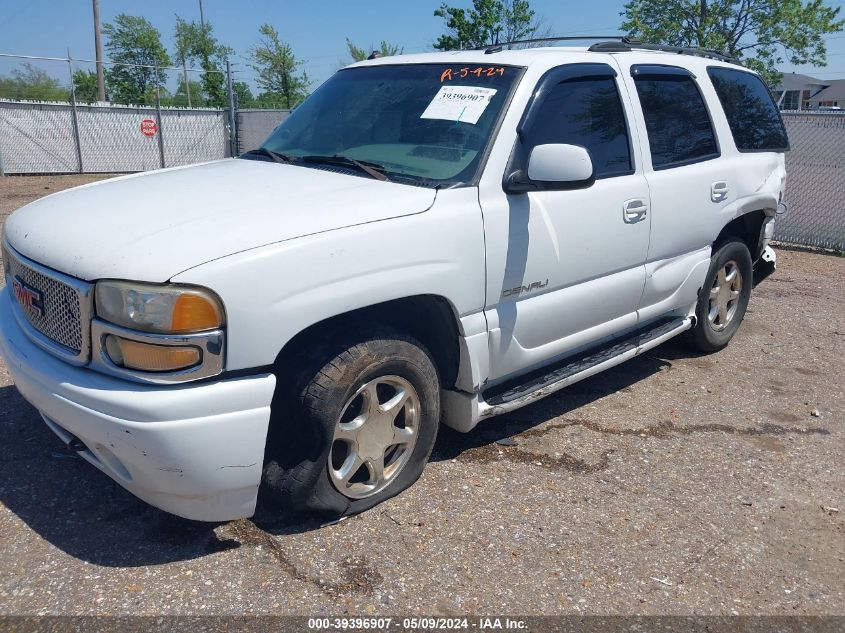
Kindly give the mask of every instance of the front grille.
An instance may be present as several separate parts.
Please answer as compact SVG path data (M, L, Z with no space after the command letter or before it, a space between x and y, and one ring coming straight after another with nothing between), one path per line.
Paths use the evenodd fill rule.
M3 251L4 266L9 286L16 278L27 286L41 292L43 296L43 315L19 306L18 313L22 315L34 329L51 341L63 347L74 356L80 356L88 352L88 312L87 307L88 293L84 283L41 267L27 264L4 244ZM16 302L14 290L10 288L10 293Z

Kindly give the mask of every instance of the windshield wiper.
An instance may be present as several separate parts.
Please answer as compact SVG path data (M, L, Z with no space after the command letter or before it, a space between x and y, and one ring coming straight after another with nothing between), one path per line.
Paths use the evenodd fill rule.
M366 173L375 179L382 181L391 181L385 173L385 167L377 163L366 161L360 161L353 158L342 155L334 155L330 156L326 155L311 155L302 157L303 161L307 162L329 164L335 164L353 166Z
M275 152L264 147L259 147L259 148L248 151L240 155L241 157L251 155L261 155L270 157L273 161L284 164L292 163L293 158L289 156Z

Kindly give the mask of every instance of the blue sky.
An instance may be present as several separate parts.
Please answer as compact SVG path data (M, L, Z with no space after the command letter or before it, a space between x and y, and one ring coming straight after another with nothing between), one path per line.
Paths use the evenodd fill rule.
M253 83L254 73L247 64L246 51L256 43L258 27L264 22L270 22L278 29L282 38L290 42L298 57L306 61L305 68L316 84L327 78L346 60L345 36L364 47L384 39L404 46L406 52L422 52L431 49L431 44L443 30L443 20L432 15L441 0L315 0L305 1L271 0L204 0L205 18L212 23L219 39L235 49L238 78ZM44 56L65 56L68 47L76 58L94 58L91 0L0 0L0 52ZM589 2L563 2L559 0L531 0L532 7L543 16L554 34L617 33L623 0L593 0ZM119 13L143 15L159 29L169 50L174 49L172 36L175 12L187 20L199 20L198 0L100 0L102 21L107 22ZM828 37L829 58L827 68L784 68L830 79L845 79L845 32ZM39 65L63 80L67 77L66 65L48 62ZM6 74L18 62L0 59L0 74ZM469 6L470 0L451 0L448 4ZM834 7L843 3L828 2Z

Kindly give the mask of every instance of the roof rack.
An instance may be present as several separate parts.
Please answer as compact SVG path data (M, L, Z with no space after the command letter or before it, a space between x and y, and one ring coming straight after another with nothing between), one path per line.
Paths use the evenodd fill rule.
M715 50L690 47L680 47L667 45L643 43L630 38L623 38L618 41L599 42L590 46L588 50L595 52L625 52L635 50L640 50L657 51L696 56L714 59L722 61L737 63L736 59Z
M486 54L490 54L500 52L506 47L514 45L547 43L565 41L607 40L612 43L628 41L635 42L637 41L627 36L619 35L606 36L600 35L596 36L586 35L581 36L572 36L550 37L528 39L509 41L483 47Z
M644 50L665 52L698 56L736 63L737 60L718 51L691 47L681 47L657 44L644 43L637 39L630 36L620 35L586 35L578 36L549 37L510 41L484 47L485 54L491 54L503 51L505 47L524 44L538 44L555 42L572 41L599 40L587 49L594 52L626 52L634 50Z

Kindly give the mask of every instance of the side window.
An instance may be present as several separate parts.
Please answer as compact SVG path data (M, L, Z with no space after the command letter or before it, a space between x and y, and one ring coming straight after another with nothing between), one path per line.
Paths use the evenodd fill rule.
M596 178L600 178L631 173L633 169L626 121L619 93L613 76L600 77L584 77L565 80L552 87L544 97L533 119L535 123L525 132L524 140L527 151L540 144L561 143L583 146L588 149L592 158Z
M719 67L709 67L708 71L725 113L737 148L741 151L786 151L788 147L788 139L778 110L770 93L760 78L749 72Z
M692 76L682 69L668 68L664 71L652 72L646 69L640 72L634 66L633 73L647 129L653 167L657 169L672 167L715 158L720 154L710 118L703 98Z

